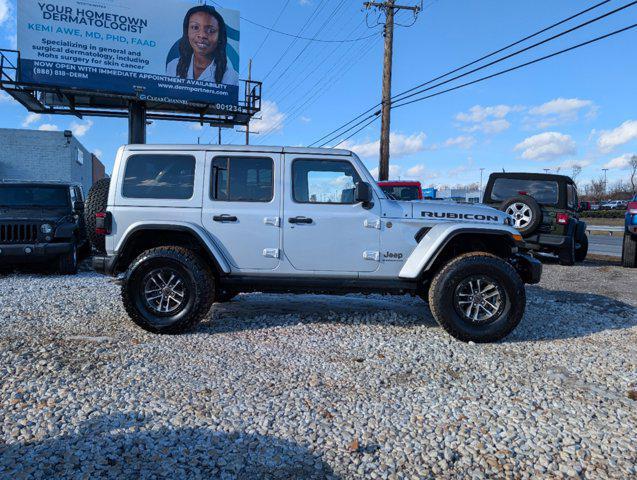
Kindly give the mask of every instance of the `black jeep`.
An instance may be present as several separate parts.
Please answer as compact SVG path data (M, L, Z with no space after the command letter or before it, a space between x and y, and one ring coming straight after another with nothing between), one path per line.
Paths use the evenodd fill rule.
M0 180L0 266L7 267L19 264L54 262L59 272L63 274L73 274L77 272L78 264L78 254L87 252L88 244L83 213L84 207L82 190L79 185L66 183L6 182Z
M511 215L517 228L525 240L526 247L530 250L557 254L561 265L569 265L584 261L588 252L588 239L586 233L586 224L578 219L579 205L576 185L570 177L559 175L524 173L497 173L491 175L485 189L483 203L494 206Z

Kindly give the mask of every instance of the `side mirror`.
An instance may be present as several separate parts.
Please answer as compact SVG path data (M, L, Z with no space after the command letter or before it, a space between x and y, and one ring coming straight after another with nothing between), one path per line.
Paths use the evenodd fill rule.
M372 189L369 183L363 182L358 182L356 185L355 194L355 198L357 203L362 203L364 208L371 208L373 200L373 196Z
M80 213L84 212L85 208L85 203L82 201L75 201L73 204L73 208L75 212Z

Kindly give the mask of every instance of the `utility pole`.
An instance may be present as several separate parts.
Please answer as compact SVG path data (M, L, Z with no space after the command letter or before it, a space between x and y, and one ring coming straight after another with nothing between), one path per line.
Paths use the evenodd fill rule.
M483 189L483 175L485 168L480 168L480 190L482 193Z
M606 194L607 188L607 174L608 168L603 168L604 176L604 194Z
M396 11L403 10L409 10L413 12L416 17L421 10L421 6L408 6L396 5L394 0L388 0L381 2L364 2L365 9L375 8L384 11L386 18L384 33L385 40L384 51L383 85L382 90L382 116L380 148L379 181L388 181L389 173L390 141L391 91L392 76L394 21Z
M251 79L252 61L252 57L249 61L248 70L248 81L246 85L246 104L248 108L251 106ZM246 145L250 145L250 122L249 119L246 125Z

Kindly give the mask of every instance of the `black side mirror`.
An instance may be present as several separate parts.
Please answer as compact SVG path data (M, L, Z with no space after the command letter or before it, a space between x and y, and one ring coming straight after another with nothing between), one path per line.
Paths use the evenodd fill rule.
M73 204L73 208L75 212L80 213L84 212L85 208L85 203L82 201L75 201Z
M364 208L371 208L373 200L373 196L372 189L369 183L365 182L358 182L356 185L355 194L355 198L357 203L362 203Z

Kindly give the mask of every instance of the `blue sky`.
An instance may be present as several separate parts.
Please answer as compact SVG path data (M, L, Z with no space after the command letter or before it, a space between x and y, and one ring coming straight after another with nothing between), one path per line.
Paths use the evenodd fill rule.
M427 184L456 184L478 182L481 171L541 171L548 168L570 174L574 165L581 165L580 183L600 176L607 167L609 181L629 180L628 158L637 152L637 63L636 59L637 29L510 74L393 111L392 121L392 178L417 179ZM263 119L255 121L253 142L274 145L307 145L380 101L383 42L381 35L356 43L340 44L310 43L271 33L244 21L241 26L241 77L246 78L248 59L254 55L253 78L265 80ZM425 9L411 28L396 28L393 93L413 87L596 3L592 1L556 0L425 0ZM290 0L275 28L296 34L320 4L319 12L303 34L323 38L359 38L381 31L375 24L378 14L363 12L361 0ZM0 99L0 128L69 129L111 169L116 149L128 139L125 119L77 118L29 115L24 108L2 95ZM637 6L485 71L491 73L631 24L637 21ZM185 123L155 122L148 130L148 143L216 143L217 131ZM286 0L217 0L224 7L239 9L244 17L266 25L273 25ZM355 150L372 170L377 165L380 122L376 122L342 145ZM0 45L10 49L15 43L15 1L0 0ZM572 26L629 2L612 2L567 25ZM224 142L241 143L245 135L228 130L223 132ZM411 23L406 11L397 18L402 23ZM402 0L402 4L416 4L416 0Z

